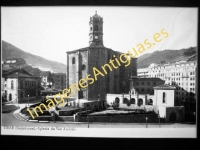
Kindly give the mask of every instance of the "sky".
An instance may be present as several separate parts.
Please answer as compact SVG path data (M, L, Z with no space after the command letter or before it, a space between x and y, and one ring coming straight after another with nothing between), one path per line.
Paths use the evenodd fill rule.
M198 8L182 7L125 7L120 6L116 7L107 6L95 7L78 6L74 7L70 6L39 7L41 6L33 7L1 7L1 39L8 42L24 51L40 56L44 58L66 64L66 52L90 46L89 45L89 21L91 16L95 15L95 10L103 19L103 36L104 46L112 49L116 51L125 52L134 48L146 39L153 40L153 35L163 29L168 33L168 37L145 51L138 56L140 56L146 53L151 53L157 50L171 49L172 50L186 48L193 46L197 46L197 32Z

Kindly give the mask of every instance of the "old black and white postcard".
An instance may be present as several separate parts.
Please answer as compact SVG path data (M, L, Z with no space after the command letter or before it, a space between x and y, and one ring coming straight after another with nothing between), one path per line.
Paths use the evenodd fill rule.
M2 122L1 127L3 135L26 135L80 137L120 137L139 138L143 137L186 138L196 138L196 127L197 85L198 78L197 71L197 44L198 22L198 8L192 7L143 7L123 6L119 7L81 6L27 7L3 7L1 8L2 68L1 84Z

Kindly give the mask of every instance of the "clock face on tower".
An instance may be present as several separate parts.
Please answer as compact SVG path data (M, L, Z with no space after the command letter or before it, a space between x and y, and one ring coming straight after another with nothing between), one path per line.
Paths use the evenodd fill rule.
M98 39L98 36L95 36L95 39Z

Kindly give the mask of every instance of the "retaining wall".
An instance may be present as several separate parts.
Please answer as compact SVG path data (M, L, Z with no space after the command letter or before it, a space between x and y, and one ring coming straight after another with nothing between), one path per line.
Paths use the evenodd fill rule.
M125 123L145 123L146 121L146 116L148 119L148 123L157 123L159 122L158 117L158 115L156 114L135 114L133 115L123 115L107 116L89 116L89 122L108 122ZM82 116L79 115L75 116L75 121L78 122L86 122L88 121L86 116Z

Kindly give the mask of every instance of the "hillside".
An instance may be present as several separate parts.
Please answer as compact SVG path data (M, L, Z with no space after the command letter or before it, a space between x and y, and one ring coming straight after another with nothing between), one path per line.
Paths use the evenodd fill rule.
M66 67L66 65L55 61L51 61L39 56L34 55L30 53L24 51L7 42L3 41L2 42L2 60L4 60L10 58L23 58L25 59L27 64L29 64L33 67L35 68L39 68L41 70L47 70L55 72L65 73Z
M192 47L188 48L179 50L172 50L156 51L152 53L145 54L139 57L137 61L138 68L144 68L148 67L151 63L157 63L172 62L180 60L184 60L189 61L198 59L196 57L196 47Z

